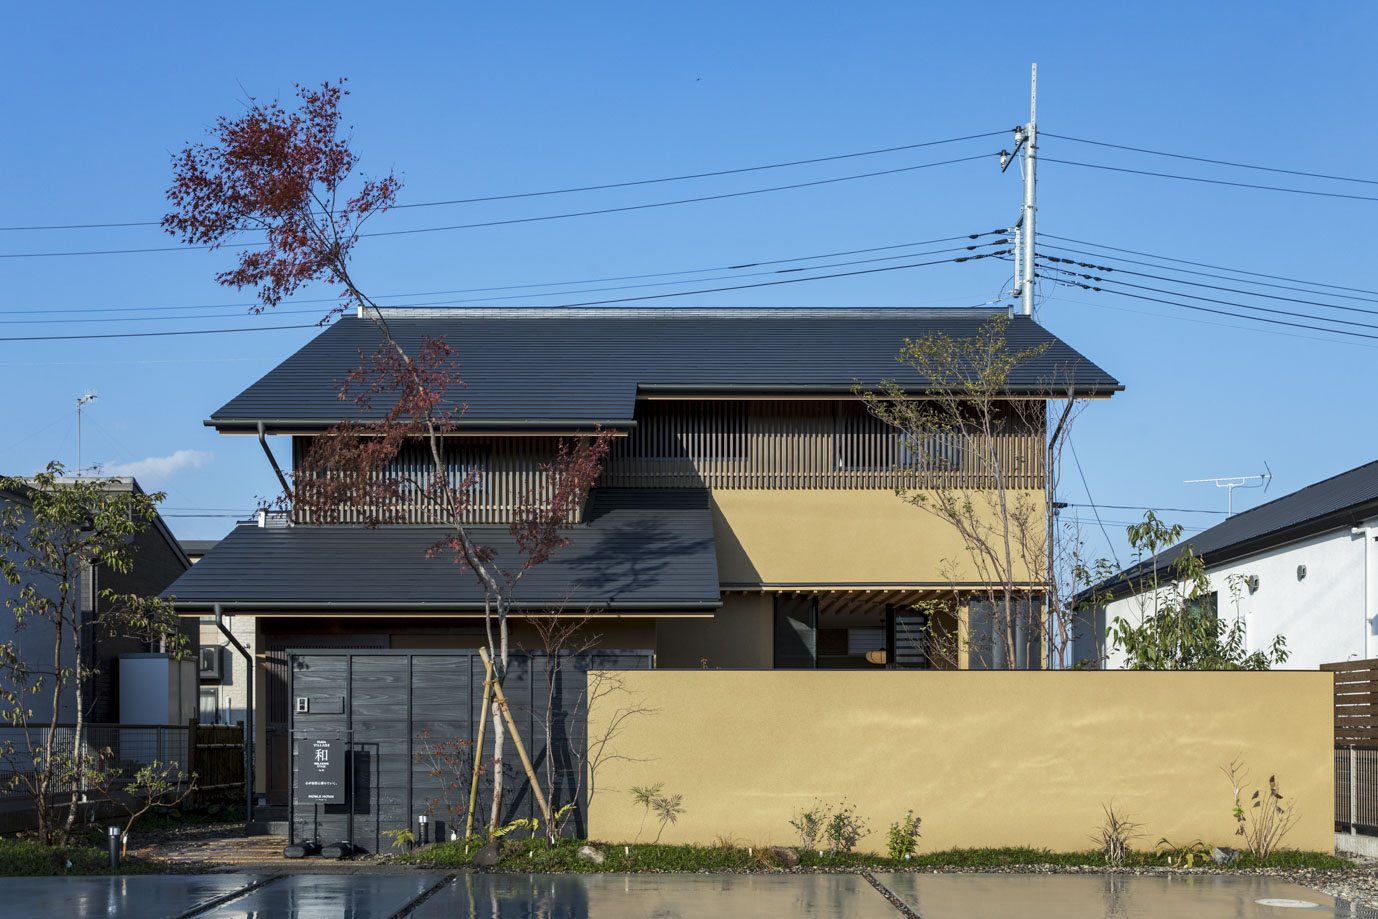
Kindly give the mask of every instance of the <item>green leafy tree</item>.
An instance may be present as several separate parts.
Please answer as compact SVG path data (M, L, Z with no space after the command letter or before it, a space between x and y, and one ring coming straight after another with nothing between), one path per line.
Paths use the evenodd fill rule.
M1162 554L1181 540L1182 525L1167 525L1150 510L1141 523L1127 527L1128 539L1138 558L1127 579L1132 594L1137 598L1141 613L1138 623L1117 616L1110 629L1113 645L1125 655L1125 669L1146 670L1268 670L1287 661L1286 639L1278 634L1267 648L1249 652L1245 627L1238 617L1221 618L1216 597L1203 560L1188 543L1167 566L1161 564ZM1229 577L1227 587L1236 607L1241 594L1242 578L1236 575ZM1108 597L1093 599L1093 605L1104 605Z
M147 494L125 487L119 480L66 477L64 467L55 461L31 478L0 476L0 490L16 496L0 505L0 576L17 589L4 601L19 629L45 632L52 642L51 671L39 674L11 643L0 655L0 700L5 706L0 716L6 724L23 729L27 749L16 752L12 744L3 751L8 759L24 768L11 769L10 781L19 783L36 805L39 841L47 845L55 835L69 836L76 817L75 801L97 767L101 755L88 747L85 724L91 680L97 674L90 651L100 636L137 636L164 653L186 654L186 638L178 630L175 612L170 601L100 591L92 610L82 600L82 585L95 567L123 574L132 570L136 551L134 538L152 524L164 493ZM59 748L57 725L65 694L74 700L75 724L70 743ZM36 737L30 730L33 699L47 695L52 715Z
M1060 474L1062 451L1082 402L1075 400L1071 367L1060 372L1063 377L1039 381L1012 398L1012 386L1048 345L1019 349L1008 340L1008 319L1000 315L982 324L974 335L958 339L938 331L904 343L896 359L917 375L925 396L914 399L914 381L882 380L871 389L859 384L854 388L873 416L898 430L898 466L906 484L896 491L901 499L937 519L957 534L964 549L962 557L941 559L941 571L953 586L953 598L918 605L930 617L929 644L931 655L954 667L961 650L979 655L994 669L1069 666L1079 617L1072 600L1094 572L1081 558L1081 540L1058 531L1050 513ZM980 610L987 627L970 629L937 626L968 602ZM1010 438L1044 433L1046 441L1032 456L1011 455ZM1064 403L1051 435L1047 435L1049 405Z

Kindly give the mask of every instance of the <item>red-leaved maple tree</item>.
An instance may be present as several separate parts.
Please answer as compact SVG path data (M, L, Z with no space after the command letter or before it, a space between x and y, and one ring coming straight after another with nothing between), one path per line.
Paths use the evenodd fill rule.
M384 313L355 282L348 265L363 222L393 206L401 184L394 175L370 179L357 173L358 159L341 133L340 103L347 92L341 82L298 89L296 109L250 99L243 115L218 118L207 142L191 145L174 156L169 212L161 223L185 244L218 248L230 242L262 235L239 251L237 268L216 275L222 285L256 290L255 313L273 307L308 284L321 282L339 289L340 300L321 323L354 306L378 327L381 345L341 382L340 399L353 401L362 420L338 424L314 439L284 498L298 518L326 524L348 517L376 527L400 520L403 506L419 502L447 531L427 551L428 557L447 556L477 579L483 590L487 641L495 685L501 688L509 663L509 624L514 592L524 575L569 542L566 532L600 472L613 432L599 429L560 443L555 458L541 469L542 488L520 499L509 528L521 557L518 564L506 566L491 547L478 544L466 523L471 494L483 474L477 467L452 478L445 448L465 410L455 393L464 387L452 347L442 337L426 338L410 350L394 334ZM489 819L490 832L497 827L502 808L504 725L497 693L492 701L494 790ZM419 443L430 461L420 476L400 474L396 460L403 449Z

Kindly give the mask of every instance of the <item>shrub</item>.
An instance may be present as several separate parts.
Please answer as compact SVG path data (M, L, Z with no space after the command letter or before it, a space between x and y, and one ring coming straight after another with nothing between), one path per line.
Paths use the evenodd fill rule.
M1142 836L1140 824L1128 820L1124 815L1117 813L1112 803L1102 805L1103 819L1097 834L1090 837L1097 843L1108 867L1115 868L1122 868L1130 851L1130 840Z
M824 834L830 855L835 856L840 853L850 853L859 840L870 833L863 819L856 815L854 806L847 803L845 797L827 822Z
M1246 807L1242 799L1249 773L1237 755L1228 765L1220 767L1233 789L1233 815L1237 823L1236 835L1243 837L1250 852L1259 860L1265 860L1290 830L1298 816L1293 799L1284 799L1279 790L1275 775L1270 775L1266 790L1255 789Z
M823 834L832 809L820 799L815 799L814 803L807 809L798 810L790 820L790 824L799 835L800 848L807 851L814 850Z
M894 860L903 860L910 857L914 854L920 834L919 830L922 818L915 817L912 808L906 814L902 820L891 824L888 831L887 849L889 857Z

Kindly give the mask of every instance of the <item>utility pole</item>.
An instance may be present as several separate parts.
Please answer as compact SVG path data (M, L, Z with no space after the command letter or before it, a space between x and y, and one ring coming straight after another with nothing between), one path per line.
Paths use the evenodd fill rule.
M1016 250L1013 292L1020 297L1022 315L1032 317L1034 306L1036 196L1036 162L1037 140L1036 118L1037 64L1033 63L1031 70L1030 117L1027 124L1015 128L1016 143L1013 151L1001 151L1002 173L1022 150L1023 202L1019 219L1014 228Z
M79 478L82 474L82 450L81 427L82 407L96 398L96 393L89 391L77 400L77 446L78 458L76 474Z

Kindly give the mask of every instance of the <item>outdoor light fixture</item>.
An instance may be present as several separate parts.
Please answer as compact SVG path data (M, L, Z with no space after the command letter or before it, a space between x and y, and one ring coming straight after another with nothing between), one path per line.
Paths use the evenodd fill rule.
M1259 590L1260 583L1260 579L1258 575L1249 575L1245 577L1245 583L1251 595Z
M429 815L422 814L417 817L418 823L417 843L421 845L425 845L430 841L428 837L429 829Z
M121 829L117 826L109 826L107 838L108 843L109 867L113 870L118 869L120 861Z
M1298 565L1296 571L1296 576L1298 581L1304 580L1307 574L1307 567L1304 565Z

